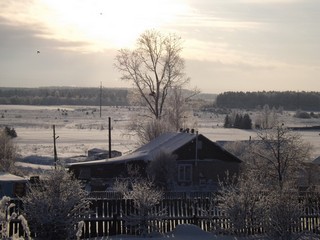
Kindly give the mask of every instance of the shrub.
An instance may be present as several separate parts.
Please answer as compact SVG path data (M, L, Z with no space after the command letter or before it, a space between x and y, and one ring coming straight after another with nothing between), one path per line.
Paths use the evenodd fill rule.
M115 184L115 189L121 193L122 193L124 199L131 200L133 201L134 211L128 215L124 216L126 226L134 231L138 234L143 236L147 236L149 231L155 231L157 227L154 220L161 220L165 212L165 209L155 210L155 206L160 203L160 202L163 197L163 191L156 189L152 181L142 178L137 174L137 169L128 170L129 174L132 176L126 179L117 180Z
M24 205L24 213L30 224L32 233L36 234L37 238L44 239L73 239L76 235L76 226L79 221L80 214L85 214L88 212L89 204L87 198L87 193L83 189L81 183L73 177L70 173L66 172L63 168L59 167L57 170L53 170L50 174L36 184L33 185L29 184L29 188L25 197L21 198Z
M294 116L297 118L307 119L311 118L310 114L307 112L301 111L297 111Z
M14 128L10 128L6 126L5 128L5 132L7 135L8 136L12 138L18 137L17 136L17 134Z

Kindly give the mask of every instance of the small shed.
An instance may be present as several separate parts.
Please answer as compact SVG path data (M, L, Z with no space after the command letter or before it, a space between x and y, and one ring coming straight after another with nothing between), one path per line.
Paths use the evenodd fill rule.
M13 197L20 197L24 195L26 190L26 185L28 181L28 180L22 177L17 176L6 172L0 172L0 195L1 199L3 196Z
M98 148L93 148L89 150L88 151L88 158L91 160L96 160L105 159L109 158L109 151L107 150L102 149ZM111 158L118 157L122 155L122 153L118 151L114 150L112 150L111 153Z

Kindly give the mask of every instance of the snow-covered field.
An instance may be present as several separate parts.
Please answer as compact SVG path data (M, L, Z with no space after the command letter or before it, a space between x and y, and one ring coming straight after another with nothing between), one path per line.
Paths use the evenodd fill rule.
M99 148L108 149L108 119L110 116L112 129L111 133L112 145L112 150L120 151L124 154L128 153L136 148L136 138L128 133L126 127L131 117L144 110L140 108L128 107L102 107L101 118L99 107L77 106L34 106L12 105L0 105L0 126L5 126L14 127L18 135L15 141L18 148L18 151L22 158L26 158L30 160L19 164L25 166L32 166L30 158L37 159L35 167L42 161L50 161L53 157L53 134L52 125L56 125L57 145L57 151L59 159L72 158L80 158L87 155L87 151L92 148ZM224 141L247 140L250 136L253 138L257 135L254 130L226 129L222 127L225 115L218 115L206 112L198 112L192 120L196 122L197 130L202 134L214 141L226 140ZM292 117L293 113L286 112L280 116L280 121L285 123L288 126L305 126L320 125L320 119L309 119L303 120ZM319 131L301 131L300 133L305 141L309 142L314 146L313 157L320 156L320 138ZM43 168L50 168L47 163ZM252 118L254 121L254 113L251 113Z

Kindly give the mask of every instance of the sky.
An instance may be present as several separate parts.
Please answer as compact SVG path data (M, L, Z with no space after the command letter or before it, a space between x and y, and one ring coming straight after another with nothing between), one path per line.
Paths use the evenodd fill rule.
M320 6L320 0L109 0L0 0L0 87L37 87L54 86L99 87L133 87L129 83L120 80L121 75L114 66L117 51L123 48L133 49L138 38L145 30L156 29L164 34L174 33L183 39L183 49L182 56L185 61L185 72L191 80L188 88L196 87L205 93L218 93L229 91L320 91Z

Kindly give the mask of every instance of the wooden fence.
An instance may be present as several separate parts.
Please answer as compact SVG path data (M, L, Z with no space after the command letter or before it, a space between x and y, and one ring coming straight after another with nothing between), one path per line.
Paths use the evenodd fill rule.
M163 200L157 206L153 208L147 219L149 226L149 231L156 229L162 233L167 233L171 231L179 224L195 224L205 231L213 231L217 233L224 234L230 233L232 226L230 222L219 209L213 193L186 193L175 192L173 193L166 193ZM94 193L90 198L91 206L90 214L83 219L84 223L82 238L86 238L101 237L119 234L137 234L137 230L128 226L128 217L137 215L137 213L132 200L124 200L119 193L111 192ZM310 196L305 205L305 213L301 218L300 224L292 231L301 232L317 232L320 225L320 196ZM13 234L23 235L21 224L17 221L10 222L10 235ZM257 234L263 232L263 228L248 228L243 233L244 235ZM16 212L20 211L19 203L17 202Z
M149 225L149 231L153 230L152 226L162 233L166 233L172 231L178 224L195 224L205 231L213 231L217 233L224 234L230 233L232 226L230 222L219 209L213 193L183 193L176 192L174 193L166 193L164 199L153 209L148 217ZM125 200L117 193L107 193L95 193L95 197L90 199L92 212L87 218L83 219L85 223L83 230L83 238L100 237L118 234L137 234L127 225L128 216L136 215L132 200ZM320 197L312 197L305 206L305 214L301 218L301 222L291 231L300 232L317 232L320 225ZM258 234L264 231L261 227L249 227L243 231L243 235ZM159 214L164 208L165 214L159 216Z

